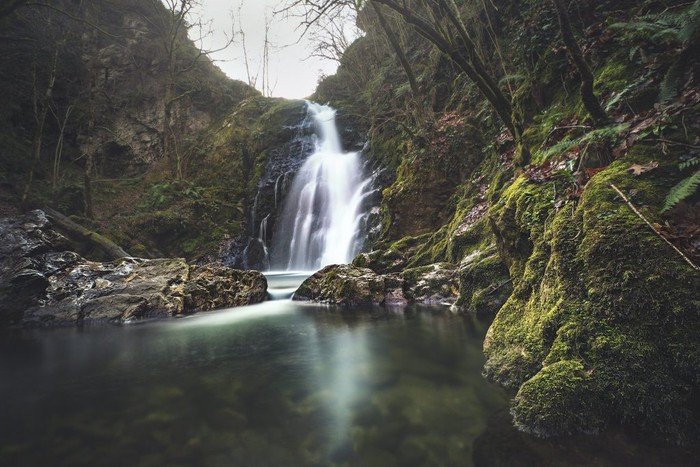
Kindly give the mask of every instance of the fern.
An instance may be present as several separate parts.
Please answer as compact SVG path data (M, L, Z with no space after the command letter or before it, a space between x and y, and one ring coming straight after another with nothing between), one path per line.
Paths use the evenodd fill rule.
M677 61L669 68L660 84L659 96L658 96L660 103L667 103L676 97L682 84L682 80L684 71L684 64Z
M696 165L700 165L700 158L696 157L693 157L679 164L679 169L684 170L688 168Z
M667 196L663 207L661 211L662 213L667 211L683 200L693 195L700 187L700 169L695 172L695 173L684 179L673 187L672 187Z
M670 11L640 16L637 21L626 23L616 23L610 26L613 29L621 30L626 33L627 39L636 40L648 40L655 43L675 45L680 45L690 40L700 26L700 0L696 0L691 6L684 10L678 11Z
M500 79L498 85L502 86L509 83L514 83L522 81L526 79L526 76L521 74L513 74L511 75L507 75Z
M583 148L585 146L590 144L609 143L613 142L620 134L624 130L630 126L627 122L621 124L611 125L599 129L593 130L577 138L570 139L570 138L565 139L554 145L544 150L539 152L537 160L544 161L557 154L566 152L573 147Z

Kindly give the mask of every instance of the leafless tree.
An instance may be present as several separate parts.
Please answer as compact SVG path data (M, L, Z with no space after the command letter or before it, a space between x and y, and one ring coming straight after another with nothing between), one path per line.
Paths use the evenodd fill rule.
M501 89L496 79L489 70L480 54L480 48L473 38L461 17L460 11L454 0L293 0L289 0L285 10L301 9L303 13L303 25L307 30L320 21L342 17L343 11L349 9L358 9L368 4L382 5L400 15L404 22L413 27L416 32L439 50L450 60L473 82L488 101L501 121L511 134L521 150L521 161L525 162L529 157L529 153L522 139L522 123L519 116L514 113L510 98Z
M578 44L574 35L566 3L562 0L551 0L556 10L564 43L580 76L581 84L580 90L582 102L587 111L590 115L597 126L603 126L609 121L608 116L602 108L599 100L594 93L594 76L588 63L585 59L582 51Z
M211 28L200 19L195 17L195 10L199 5L198 0L147 0L151 10L151 15L144 15L144 19L153 26L159 33L164 54L164 70L163 119L161 131L161 142L163 157L169 162L172 175L176 180L184 179L185 155L176 122L177 105L197 90L194 85L182 86L185 76L195 71L198 65L208 58L210 54L227 48L233 41L232 33L223 46L214 50L205 49L201 45L204 38L211 34ZM197 30L199 37L191 38L198 46L193 48L188 41L188 32Z

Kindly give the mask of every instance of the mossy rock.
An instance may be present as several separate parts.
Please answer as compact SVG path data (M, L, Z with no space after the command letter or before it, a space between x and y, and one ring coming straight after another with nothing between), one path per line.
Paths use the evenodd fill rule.
M506 261L515 290L496 316L484 343L487 360L484 373L490 378L518 391L514 413L516 425L544 435L597 430L608 424L632 424L676 442L692 442L700 432L692 401L700 386L697 370L700 366L698 338L700 331L700 276L642 221L611 188L611 183L627 194L643 213L654 220L669 187L674 183L674 165L664 159L657 170L636 178L626 171L632 163L646 164L659 158L655 152L637 147L626 156L595 176L588 183L580 200L555 209L552 184L532 184L520 178L504 191L500 202L490 210L500 254ZM595 404L606 409L600 414L593 411L588 421L580 414ZM559 377L568 390L561 391L551 384ZM572 389L575 380L582 384L581 389Z
M551 434L596 433L604 425L603 408L599 405L592 387L592 379L581 362L572 360L562 360L544 368L534 377L524 383L515 399L512 411L517 426L527 432L546 435Z
M406 297L410 300L421 303L435 303L450 304L456 301L459 293L458 286L458 276L457 267L448 263L437 263L430 265L407 269L401 273L404 283L404 288L406 292Z
M386 296L386 286L384 276L380 276L370 269L357 267L349 265L331 265L322 269L304 281L295 293L293 299L299 301L310 301L347 306L378 306L384 303Z
M477 250L466 256L462 261L459 267L459 297L452 310L470 313L486 317L493 317L512 293L512 286L507 267L498 254L497 254L495 246L484 250Z

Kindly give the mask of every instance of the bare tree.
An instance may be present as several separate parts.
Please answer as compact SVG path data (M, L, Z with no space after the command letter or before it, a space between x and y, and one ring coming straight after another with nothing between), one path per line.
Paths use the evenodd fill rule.
M33 99L33 113L36 126L32 142L32 151L30 164L26 180L21 199L21 204L23 208L27 207L35 172L41 158L45 126L57 77L59 52L58 44L54 49L50 63L45 87L42 87L39 81L37 66L36 63L33 68L32 87Z
M164 71L163 120L160 132L163 157L169 162L172 176L179 180L184 179L185 155L176 122L177 105L197 90L194 85L182 86L185 76L196 70L198 65L208 58L211 53L227 48L233 42L233 34L229 37L225 45L215 50L209 50L199 46L194 48L188 40L188 32L197 29L201 35L193 40L200 44L212 31L199 19L194 17L194 11L199 5L198 0L148 0L152 14L144 17L159 33L164 54Z
M359 0L289 0L287 9L304 8L303 24L306 30L323 18L336 18L341 16L344 9L351 8L359 9L365 4L377 4L385 6L396 13L420 35L439 50L461 70L473 82L488 101L498 117L513 137L520 149L521 162L528 162L529 152L522 139L522 123L519 116L514 113L510 98L504 94L495 78L489 71L479 52L479 47L471 36L460 15L460 11L454 0Z
M376 14L381 27L385 33L393 49L407 76L414 98L419 98L420 93L416 78L410 63L400 44L399 39L392 29L389 23L382 12L381 8L377 3L372 3L372 6Z

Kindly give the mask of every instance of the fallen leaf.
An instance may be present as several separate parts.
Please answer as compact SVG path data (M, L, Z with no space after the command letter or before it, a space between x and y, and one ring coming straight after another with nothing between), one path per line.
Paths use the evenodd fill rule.
M629 167L627 171L631 173L635 176L639 176L654 169L658 168L658 161L653 161L646 165L634 164Z

